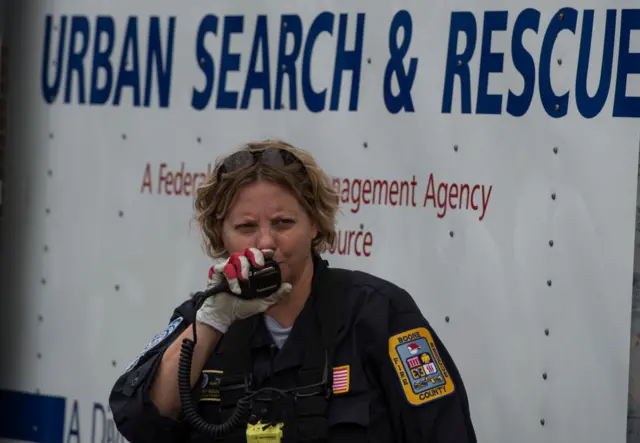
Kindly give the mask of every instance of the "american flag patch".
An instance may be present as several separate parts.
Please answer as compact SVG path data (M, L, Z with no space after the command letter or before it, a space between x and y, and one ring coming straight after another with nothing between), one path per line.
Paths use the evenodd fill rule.
M338 394L345 393L349 391L350 379L350 369L349 365L333 368L333 393Z

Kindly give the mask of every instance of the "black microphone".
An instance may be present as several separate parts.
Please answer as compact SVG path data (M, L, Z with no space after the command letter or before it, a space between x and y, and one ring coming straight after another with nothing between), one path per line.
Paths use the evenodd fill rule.
M282 283L281 269L277 261L270 259L265 261L264 267L260 268L251 267L249 271L249 277L247 281L238 280L241 291L241 294L232 294L238 297L247 300L258 298L266 298L278 290ZM228 282L224 277L221 282L211 288L205 290L194 294L198 301L198 306L207 298L216 294L224 292L231 293Z

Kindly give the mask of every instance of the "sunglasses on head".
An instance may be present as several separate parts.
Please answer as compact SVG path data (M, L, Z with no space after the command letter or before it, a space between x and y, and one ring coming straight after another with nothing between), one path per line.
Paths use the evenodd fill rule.
M268 166L275 167L287 166L296 163L302 166L301 161L292 153L284 149L272 147L255 150L242 150L229 155L220 165L217 172L217 178L220 179L223 174L234 172L252 166L257 163L261 163Z

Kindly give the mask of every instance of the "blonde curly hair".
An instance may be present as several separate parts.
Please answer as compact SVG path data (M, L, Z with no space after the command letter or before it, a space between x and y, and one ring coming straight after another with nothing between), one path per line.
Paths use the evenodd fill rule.
M336 237L336 217L339 205L339 194L332 184L331 178L318 166L311 154L303 150L281 140L267 140L260 142L248 142L237 150L252 152L273 148L289 151L299 162L275 167L265 164L258 160L250 166L226 173L218 179L218 170L227 157L218 159L215 166L196 191L194 200L195 220L198 224L204 241L205 252L214 260L228 254L222 240L222 226L237 193L240 188L253 182L264 180L282 186L294 196L317 227L318 235L313 239L312 246L317 253L323 252L333 245Z

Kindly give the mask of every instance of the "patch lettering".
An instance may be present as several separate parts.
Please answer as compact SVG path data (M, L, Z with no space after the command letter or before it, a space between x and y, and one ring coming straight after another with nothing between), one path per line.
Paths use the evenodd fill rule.
M389 355L396 371L404 392L409 403L415 406L419 406L454 393L454 384L438 352L430 332L425 328L416 328L393 336L389 340Z
M201 384L200 401L211 402L220 402L220 387L223 371L217 370L203 370L201 377Z
M145 354L158 345L171 335L182 322L184 317L179 317L174 320L161 332L154 337L151 341L138 355L128 366L125 370L125 372L129 372L139 361Z
M348 365L333 368L333 394L343 394L349 392L350 384L350 366Z

